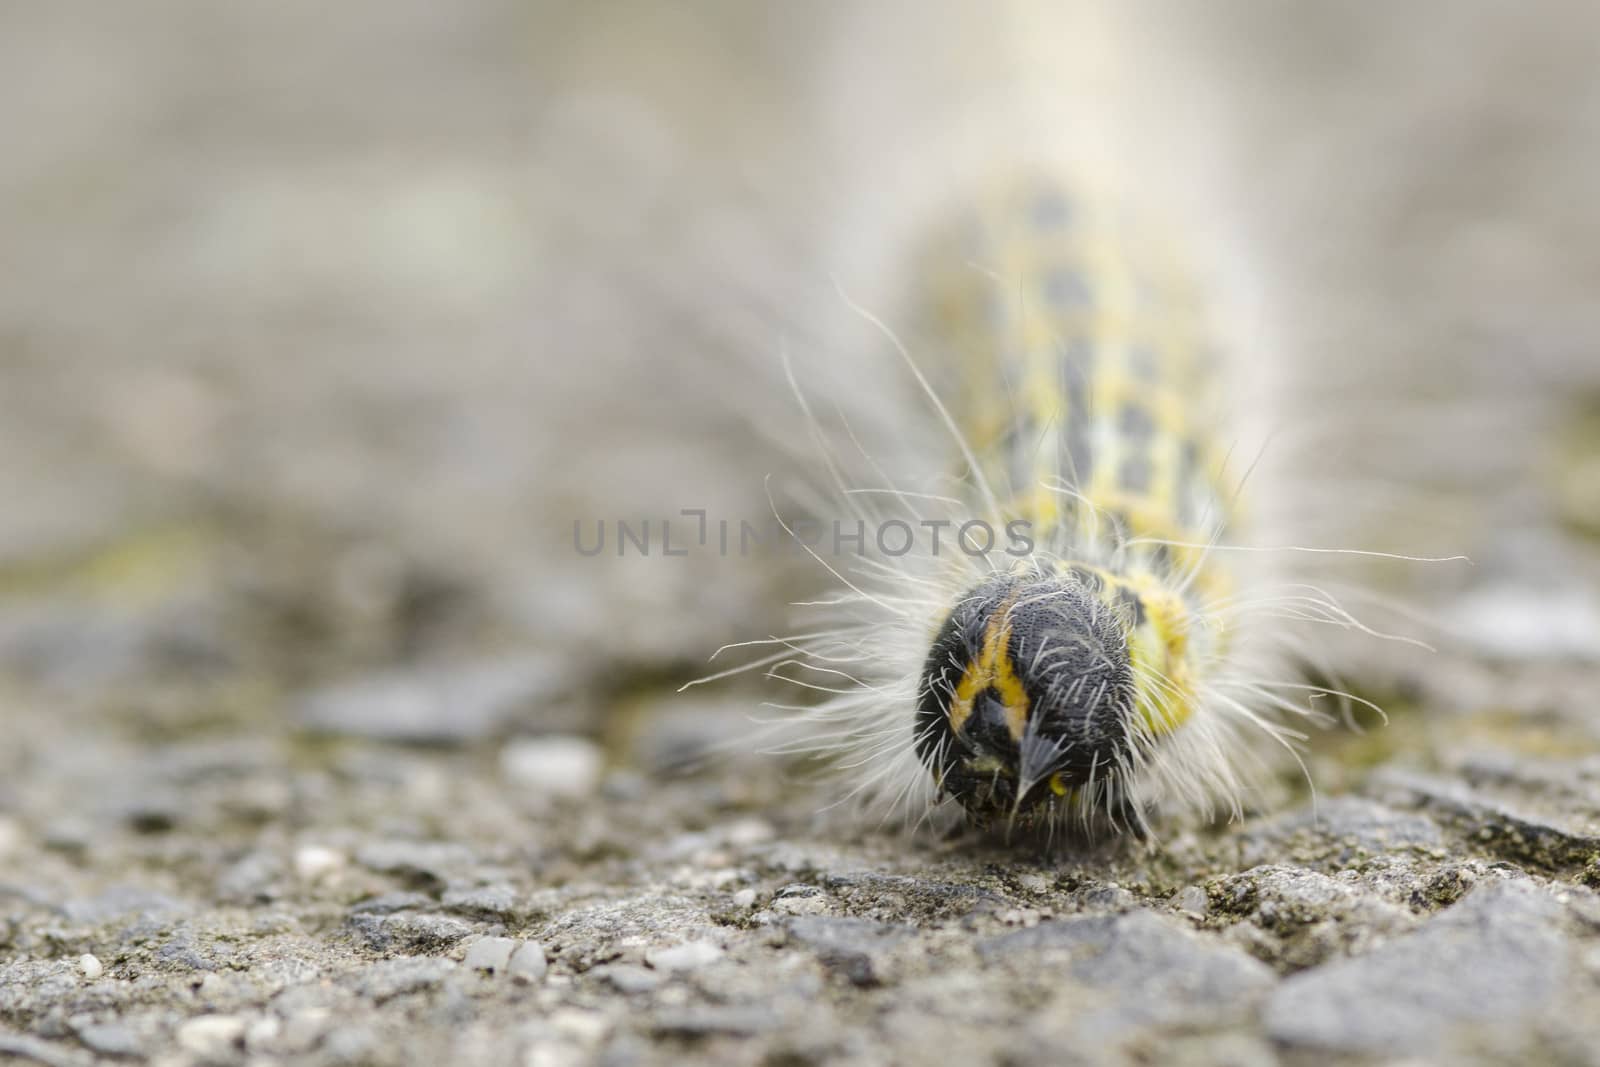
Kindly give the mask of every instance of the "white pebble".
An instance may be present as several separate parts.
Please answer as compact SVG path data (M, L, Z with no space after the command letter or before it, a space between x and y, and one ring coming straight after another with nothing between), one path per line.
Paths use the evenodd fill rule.
M468 950L464 962L465 967L470 970L504 974L507 970L513 954L520 944L515 940L502 937L484 937L473 943Z
M820 895L792 896L775 899L771 906L774 911L793 916L810 916L826 914L829 910L829 903L826 897Z
M735 907L746 909L754 907L757 900L757 892L753 889L747 888L738 891L732 895L732 902Z
M85 978L92 981L101 977L104 972L104 967L101 961L93 954L85 954L78 959L78 967Z
M337 850L321 846L305 846L296 850L293 859L293 867L298 877L303 881L312 882L318 881L345 866L347 861L345 855Z
M1205 917L1209 910L1209 901L1208 896L1204 888L1197 886L1189 886L1178 893L1174 898L1175 905L1181 910L1197 917Z
M673 947L651 951L646 956L646 961L650 966L659 970L688 971L699 969L721 959L724 953L718 945L702 941L685 943Z
M747 846L764 843L772 839L777 833L771 824L761 820L751 818L738 821L726 827L724 831L724 838L728 844L736 846Z
M178 1028L177 1037L179 1045L187 1051L206 1059L221 1059L242 1045L247 1026L246 1020L237 1016L219 1015L207 1015L188 1020Z
M508 966L508 974L513 980L530 983L536 982L544 976L548 966L543 946L536 942L523 942L513 954Z
M1020 886L1029 892L1041 894L1051 891L1053 887L1053 880L1045 875L1034 873L1027 873L1019 876L1017 880Z
M583 738L568 736L551 736L510 741L500 752L501 773L510 784L554 796L576 797L590 794L598 787L603 771L603 755L598 746Z

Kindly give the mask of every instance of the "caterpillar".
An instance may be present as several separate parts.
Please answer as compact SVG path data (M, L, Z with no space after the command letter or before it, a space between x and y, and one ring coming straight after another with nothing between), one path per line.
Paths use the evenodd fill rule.
M1265 769L1261 739L1289 748L1304 735L1277 712L1317 718L1320 712L1285 699L1283 689L1315 689L1278 678L1281 658L1248 627L1252 598L1241 596L1238 568L1215 549L1241 519L1237 477L1230 475L1220 365L1200 296L1178 257L1142 235L1113 201L1046 175L1026 173L987 188L949 229L923 243L913 261L915 342L908 342L866 308L854 308L901 357L952 445L950 473L934 485L908 489L854 439L854 456L817 433L837 497L849 507L856 531L899 529L899 545L858 532L859 553L808 550L839 584L836 596L802 606L821 621L801 635L747 643L774 649L751 666L826 699L815 705L777 704L799 718L787 749L827 753L848 777L840 799L862 799L917 824L942 807L958 807L975 825L1148 832L1162 810L1239 814ZM790 381L814 427L821 426L790 368ZM1332 601L1315 601L1330 622L1348 619Z
M961 394L966 436L982 466L973 474L999 503L1001 522L1022 521L1035 532L1036 553L980 579L959 597L933 639L917 684L914 747L934 786L979 820L1054 812L1141 822L1151 786L1203 797L1235 790L1206 682L1227 656L1229 633L1215 607L1232 587L1222 562L1203 550L1226 532L1231 509L1224 485L1214 367L1198 308L1179 270L1135 239L1133 228L1056 181L1031 178L991 193L958 240L965 260L934 254L930 322L949 339L967 379Z
M844 246L865 260L868 287L893 278L897 292L872 291L864 301L840 283L839 301L910 384L930 435L896 451L905 406L880 399L881 365L851 364L854 381L825 405L810 395L821 369L786 356L787 383L808 423L830 496L851 536L805 547L836 589L803 605L797 633L729 646L763 653L712 678L761 668L807 698L777 698L776 751L823 755L838 774L834 800L916 825L958 813L974 824L1089 833L1132 831L1149 839L1167 817L1210 819L1264 807L1285 759L1298 762L1307 727L1368 702L1303 678L1298 664L1333 675L1306 624L1375 634L1302 568L1280 572L1290 554L1338 550L1266 547L1253 529L1250 484L1261 427L1234 406L1240 395L1271 395L1254 376L1264 364L1230 348L1197 270L1171 230L1146 225L1140 194L1167 206L1148 152L1120 143L1133 94L1113 88L1147 69L1093 13L1017 0L1000 27L956 4L933 35L960 74L906 79L917 91L895 95L896 79L870 80L885 28L869 19L845 35L831 109L850 164ZM830 514L830 503L814 495L799 502L808 517ZM874 438L851 419L896 424ZM922 471L935 450L939 474Z

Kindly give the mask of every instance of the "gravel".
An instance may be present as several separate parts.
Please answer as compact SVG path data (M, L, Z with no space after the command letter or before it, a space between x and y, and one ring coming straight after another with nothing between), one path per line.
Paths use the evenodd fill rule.
M1525 882L1495 880L1481 885L1414 931L1367 953L1291 977L1274 993L1263 1017L1268 1033L1284 1043L1334 1051L1419 1054L1469 1042L1478 1029L1504 1033L1533 1032L1541 1017L1558 1010L1575 972L1574 948L1564 907L1548 892Z
M1185 1062L1269 1063L1300 1056L1448 1055L1470 1062L1542 1058L1593 1039L1600 997L1582 977L1594 956L1600 901L1585 883L1593 869L1541 846L1507 861L1504 781L1490 799L1462 778L1453 791L1398 789L1380 775L1371 788L1401 806L1358 795L1175 837L1153 851L1131 840L1045 855L977 837L907 839L811 821L804 793L765 811L761 834L735 801L708 808L698 781L674 776L657 783L647 826L629 799L499 810L469 766L495 756L493 745L448 756L451 780L487 805L442 842L389 836L439 826L432 797L408 797L380 779L344 779L317 814L317 847L353 859L311 879L283 867L260 890L231 877L255 854L292 858L301 845L260 843L240 857L177 826L143 841L152 859L117 868L144 884L92 889L109 857L69 866L34 844L32 808L22 807L29 892L0 894L0 1029L14 1054L59 1063L91 1057L217 1063L258 1055L307 1063L422 1062L455 1040L479 1059L674 1062L686 1052L721 1063L775 1056L869 1062L874 1048L1012 1057L1042 1048L1072 1048L1076 1062L1121 1063L1152 1054ZM1571 761L1567 788L1587 790L1587 764ZM175 875L157 856L197 856ZM613 827L598 848L590 820ZM1272 842L1273 862L1251 862Z

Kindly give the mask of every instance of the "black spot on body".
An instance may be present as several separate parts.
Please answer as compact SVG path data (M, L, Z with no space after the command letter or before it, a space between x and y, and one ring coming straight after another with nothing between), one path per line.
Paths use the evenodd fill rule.
M1119 469L1118 484L1125 491L1132 494L1143 494L1149 492L1152 479L1150 463L1143 456L1130 456L1122 460Z
M1093 450L1086 425L1081 422L1074 422L1063 435L1061 463L1066 480L1075 488L1080 489L1090 483L1093 467Z
M1131 401L1124 404L1119 415L1119 430L1124 436L1145 442L1154 436L1156 428L1155 419L1147 407Z
M1152 384L1160 383L1162 379L1161 368L1162 361L1159 351L1147 343L1135 343L1128 353L1128 366L1130 374L1138 380Z
M1087 337L1075 336L1060 343L1060 362L1063 387L1070 392L1075 388L1082 394L1086 395L1094 360L1094 345Z
M1044 297L1049 306L1058 310L1078 310L1092 305L1092 294L1088 282L1079 271L1066 267L1057 267L1046 272L1043 283Z
M1176 480L1177 522L1182 529L1191 529L1198 520L1196 500L1200 493L1199 448L1193 440L1186 440L1180 445Z
M1058 439L1060 469L1068 483L1080 488L1090 481L1094 456L1089 430L1090 400L1090 375L1094 348L1085 338L1075 338L1063 344L1059 365L1059 377L1064 406L1059 418L1061 424Z

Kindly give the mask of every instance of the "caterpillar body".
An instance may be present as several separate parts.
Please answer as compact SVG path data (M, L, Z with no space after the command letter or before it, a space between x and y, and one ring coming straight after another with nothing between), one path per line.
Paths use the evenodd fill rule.
M1139 818L1138 778L1158 768L1196 718L1204 675L1226 651L1226 634L1205 609L1229 585L1220 563L1199 549L1222 535L1227 519L1218 448L1218 412L1203 319L1179 272L1149 247L1140 248L1131 226L1053 181L1019 181L989 197L964 240L969 265L934 281L934 324L948 336L970 381L960 396L966 435L986 468L978 476L1002 490L1002 520L1027 522L1039 551L968 590L939 629L920 680L916 730L917 752L939 788L979 818L1030 813L1043 806Z
M856 308L904 358L953 443L954 472L939 491L908 490L868 454L824 446L838 494L863 522L881 524L894 517L924 533L913 552L836 563L817 555L843 586L836 597L808 606L827 620L801 636L778 639L764 663L777 676L828 698L803 709L799 748L828 751L856 779L848 796L872 798L916 821L951 800L975 823L1148 830L1158 810L1238 811L1260 769L1260 737L1288 744L1298 735L1269 713L1295 706L1270 688L1227 562L1213 550L1239 512L1228 469L1219 365L1198 296L1175 257L1127 223L1119 209L1053 178L1027 175L987 190L949 233L925 245L917 257L916 341L907 343L866 309ZM1027 530L1028 552L1000 551L992 534L996 528ZM957 549L940 552L939 531L960 530Z

